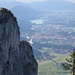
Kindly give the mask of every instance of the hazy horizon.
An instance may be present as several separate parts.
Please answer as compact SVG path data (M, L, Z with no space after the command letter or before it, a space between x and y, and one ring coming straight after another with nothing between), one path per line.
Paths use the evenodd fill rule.
M4 0L0 0L1 1L6 1L7 2L14 1L26 3L37 2L41 2L46 1L48 0L6 0L8 1ZM75 3L75 0L56 0L59 1L67 1Z

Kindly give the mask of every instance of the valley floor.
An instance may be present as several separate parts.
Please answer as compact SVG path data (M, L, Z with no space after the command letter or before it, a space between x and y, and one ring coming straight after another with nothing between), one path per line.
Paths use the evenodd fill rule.
M62 54L64 55L60 54L55 54L56 56L57 57L51 60L46 61L38 62L39 66L38 75L71 75L68 70L65 70L63 66L62 67L61 63L66 62L65 58L69 58L68 55L69 54Z

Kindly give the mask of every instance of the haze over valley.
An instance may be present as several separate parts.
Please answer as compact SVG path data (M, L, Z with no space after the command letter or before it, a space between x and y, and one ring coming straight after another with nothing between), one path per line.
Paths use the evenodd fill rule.
M64 70L61 65L62 62L65 62L65 57L68 57L68 55L75 47L75 3L70 2L65 0L48 0L46 1L38 2L24 3L15 1L11 1L9 4L9 2L5 2L5 5L3 1L0 2L0 6L3 7L5 7L11 10L17 18L19 26L20 26L21 34L20 38L22 39L20 40L26 40L32 45L34 54L39 64L39 71L38 75L56 75L54 74L59 75L70 75L68 74L69 72ZM55 68L52 67L55 66ZM46 69L47 69L49 70L47 71ZM47 67L45 68L43 67Z

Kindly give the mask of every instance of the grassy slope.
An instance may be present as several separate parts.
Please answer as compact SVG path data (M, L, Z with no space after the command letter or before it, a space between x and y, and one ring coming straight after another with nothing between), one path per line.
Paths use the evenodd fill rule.
M37 71L39 71L38 75L71 75L67 72L69 71L66 71L63 69L62 68L60 65L61 62L65 62L65 58L68 58L68 55L56 54L54 55L57 56L53 59L49 61L47 61L39 62L39 70Z

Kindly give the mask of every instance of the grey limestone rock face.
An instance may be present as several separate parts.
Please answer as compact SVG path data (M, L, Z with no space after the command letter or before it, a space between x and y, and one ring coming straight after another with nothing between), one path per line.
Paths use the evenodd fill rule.
M22 71L23 75L37 75L37 71L36 73L37 69L37 65L38 65L35 59L34 60L34 56L33 53L32 48L29 43L25 41L21 41L20 44L20 58L21 62L20 60L21 65L20 66L22 67Z
M17 21L13 14L11 13L12 12L4 8L1 8L0 11L0 75L37 75L37 71L38 65L35 59L34 60L34 56L33 54L32 47L25 41L21 41L20 43L20 33Z

